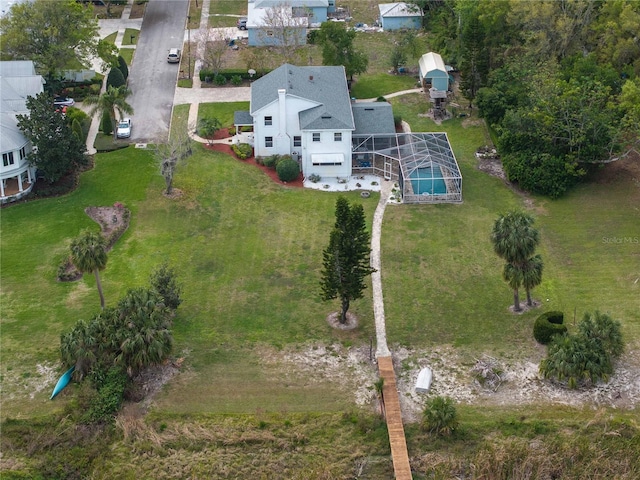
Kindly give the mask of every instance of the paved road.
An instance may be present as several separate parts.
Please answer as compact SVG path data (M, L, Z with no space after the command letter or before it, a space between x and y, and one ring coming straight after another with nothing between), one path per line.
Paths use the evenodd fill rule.
M179 64L169 64L166 58L168 50L174 47L182 49L188 2L183 0L151 0L147 6L140 36L136 48L136 52L129 78L129 87L133 93L129 100L134 110L131 142L142 142L163 141L167 138L175 89L178 75Z

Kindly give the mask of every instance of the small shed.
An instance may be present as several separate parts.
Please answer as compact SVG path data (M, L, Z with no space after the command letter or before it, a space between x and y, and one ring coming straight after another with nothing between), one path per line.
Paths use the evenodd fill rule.
M448 91L449 85L449 74L441 57L438 53L430 52L420 58L419 63L420 77L425 88L433 88L439 91Z
M403 29L419 29L421 25L423 14L422 10L416 4L409 4L402 2L379 4L379 8L380 16L379 20L383 30L387 31Z

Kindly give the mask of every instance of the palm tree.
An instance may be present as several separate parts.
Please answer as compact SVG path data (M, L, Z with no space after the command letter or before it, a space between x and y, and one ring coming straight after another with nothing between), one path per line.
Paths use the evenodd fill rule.
M116 111L121 118L126 114L133 114L134 110L132 106L125 101L132 92L126 86L114 87L110 85L105 92L100 95L93 95L85 98L84 103L91 106L90 114L93 116L96 112L100 112L101 116L104 112L108 112L113 125L115 125L116 119ZM118 130L114 128L114 138Z
M503 271L503 278L513 290L514 302L514 311L520 312L521 310L519 299L519 289L523 283L523 272L521 268L510 263L505 263Z
M423 427L439 435L450 435L458 426L458 418L455 406L453 400L448 397L437 396L429 399L423 411Z
M541 283L543 263L539 255L533 256L540 239L538 230L533 227L534 219L528 214L524 212L513 211L499 217L495 221L490 237L495 253L507 262L503 270L503 278L514 291L514 311L520 311L519 297L518 290L522 285L527 289L527 305L532 306L530 290Z
M501 216L495 221L491 235L491 240L496 254L508 262L516 264L523 264L534 252L539 242L539 231L533 227L534 219L528 214L524 212L513 211Z
M526 289L527 301L527 305L531 307L533 303L531 296L531 290L542 283L543 260L539 254L528 259L524 265L522 271L522 286Z
M85 230L82 234L71 242L71 255L72 261L76 268L83 273L92 272L94 273L98 290L100 297L101 308L104 309L105 302L100 279L99 271L105 269L107 262L106 244L102 235Z
M164 304L161 296L154 290L139 288L129 291L124 298L119 301L118 308L119 315L117 327L114 333L117 338L118 351L116 357L116 362L120 363L127 371L132 376L146 366L160 363L170 354L173 344L173 339L170 328L171 324L169 310Z

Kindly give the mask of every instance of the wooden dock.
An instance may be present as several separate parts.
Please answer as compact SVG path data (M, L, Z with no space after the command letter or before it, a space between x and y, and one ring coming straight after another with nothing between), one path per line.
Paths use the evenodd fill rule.
M384 379L383 391L383 395L389 439L394 470L396 480L412 480L412 476L403 424L398 392L396 384L396 379L391 356L386 356L377 358L380 377Z

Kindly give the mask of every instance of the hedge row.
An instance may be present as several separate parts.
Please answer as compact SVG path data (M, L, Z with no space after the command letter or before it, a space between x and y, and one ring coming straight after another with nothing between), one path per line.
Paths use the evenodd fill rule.
M218 71L217 75L210 69L203 69L199 71L200 80L205 82L208 77L212 82L216 76L221 76L225 78L228 82L234 77L239 77L243 80L249 80L259 78L268 72L258 74L254 74L253 77L248 73L248 70L244 69L223 69Z

